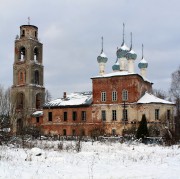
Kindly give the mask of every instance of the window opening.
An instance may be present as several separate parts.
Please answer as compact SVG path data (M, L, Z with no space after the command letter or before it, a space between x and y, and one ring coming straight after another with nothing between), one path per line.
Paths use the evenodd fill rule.
M75 111L73 111L73 120L74 122L77 118L77 112Z
M63 135L66 136L66 129L63 129Z
M103 110L102 109L101 114L102 121L106 121L106 112L107 111Z
M128 99L128 91L127 90L123 90L122 93L122 101L127 101Z
M35 84L39 84L39 71L36 70L35 73Z
M82 120L85 121L86 119L86 111L82 111L81 116L82 116Z
M117 101L117 91L113 91L112 94L112 101Z
M112 110L112 119L113 121L117 120L116 111L117 110Z
M123 120L128 120L128 113L127 109L123 109Z
M67 112L64 112L64 121L67 121Z
M155 120L159 120L159 109L155 109Z
M52 121L52 112L48 112L48 121Z
M104 102L106 101L106 92L101 92L101 101Z

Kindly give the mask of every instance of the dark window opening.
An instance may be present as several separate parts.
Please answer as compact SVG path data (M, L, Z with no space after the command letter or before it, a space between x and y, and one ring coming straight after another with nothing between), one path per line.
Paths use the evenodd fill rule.
M67 121L67 112L64 112L64 121Z
M102 121L106 121L106 112L107 111L103 110L102 109L101 114Z
M115 121L117 120L116 111L117 110L112 110L112 120Z
M35 73L35 84L39 84L39 71L36 70Z
M36 123L39 123L40 119L39 121L39 117L36 117Z
M73 111L73 120L74 122L77 118L77 112Z
M167 110L167 120L170 120L171 114L170 110Z
M38 50L37 46L34 50L34 61L38 61L38 55L39 53Z
M116 134L116 130L114 129L112 129L112 135L115 136Z
M26 36L25 35L25 30L22 30L21 38L22 37Z
M48 112L48 121L52 121L52 112Z
M76 136L76 132L74 128L72 131L72 136Z
M155 120L159 120L159 109L155 109Z
M22 47L19 52L19 59L20 61L24 61L25 59L26 52L25 47Z
M127 109L123 109L123 120L128 120L128 113Z
M35 31L35 37L37 37L37 31Z
M66 129L63 129L63 135L66 136Z

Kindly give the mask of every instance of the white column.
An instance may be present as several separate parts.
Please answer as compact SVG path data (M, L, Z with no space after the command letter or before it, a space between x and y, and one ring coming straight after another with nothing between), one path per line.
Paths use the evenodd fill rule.
M134 73L135 69L134 71L134 61L135 60L131 59L129 60L128 61L128 72L130 73Z

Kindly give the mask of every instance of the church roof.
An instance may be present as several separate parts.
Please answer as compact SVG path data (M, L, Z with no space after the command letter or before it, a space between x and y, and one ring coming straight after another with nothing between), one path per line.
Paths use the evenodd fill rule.
M34 117L39 117L43 115L43 111L36 111L31 115Z
M49 102L44 105L45 108L50 107L63 107L84 106L89 106L92 102L92 92L74 92L76 93L72 93L66 96L66 98L61 98L54 100L53 100Z
M104 78L118 76L124 76L133 75L137 75L143 78L143 80L148 82L151 83L153 83L151 81L146 78L145 78L142 76L136 73L130 73L127 71L118 71L114 72L106 74L95 76L90 79L99 78Z
M144 104L154 103L169 104L173 104L175 103L162 99L157 97L152 94L150 94L147 92L146 92L143 97L140 98L137 102L137 103Z

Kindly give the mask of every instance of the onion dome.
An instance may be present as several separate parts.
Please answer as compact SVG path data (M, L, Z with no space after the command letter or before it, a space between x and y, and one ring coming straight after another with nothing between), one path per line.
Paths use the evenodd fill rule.
M131 51L127 52L126 57L129 61L131 59L136 60L137 56L138 55L134 52L135 51L131 49L129 50Z
M142 59L139 63L138 66L140 69L145 68L149 67L148 66L148 65L147 61L143 58Z
M112 67L113 71L120 71L120 67L119 62L116 62Z
M104 52L103 51L102 49L101 53L97 58L98 63L106 63L108 59Z
M140 69L145 68L149 67L148 66L148 64L146 60L144 59L143 50L144 47L142 43L142 58L138 65L138 66Z
M117 51L117 57L120 58L125 57L127 53L129 50L129 49L124 42L124 40L121 46Z

